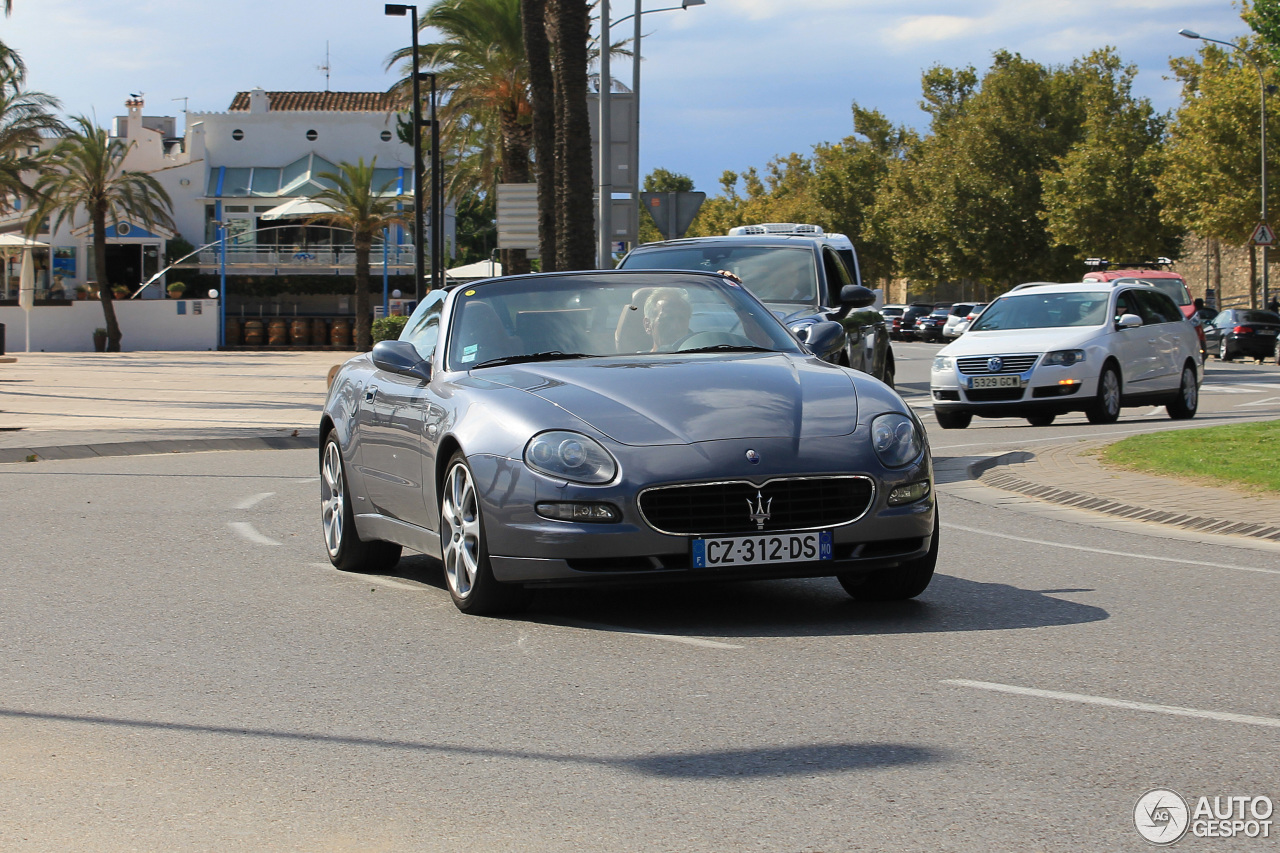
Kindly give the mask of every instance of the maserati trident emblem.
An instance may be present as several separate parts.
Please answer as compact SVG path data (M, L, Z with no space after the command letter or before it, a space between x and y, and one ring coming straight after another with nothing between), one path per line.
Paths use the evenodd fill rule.
M759 453L753 449L748 449L746 452L746 459L753 465L760 463L761 457Z
M766 504L763 499L762 494L758 489L756 503L753 507L751 500L747 499L750 512L749 518L757 524L758 530L763 530L764 523L770 519L771 515L771 510L772 498L770 498Z
M996 373L1000 372L1003 366L1003 359L997 356L988 359L987 364L988 371L992 373Z

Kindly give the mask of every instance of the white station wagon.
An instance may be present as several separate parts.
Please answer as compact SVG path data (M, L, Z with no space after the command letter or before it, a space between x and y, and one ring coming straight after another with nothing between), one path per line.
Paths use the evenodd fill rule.
M1122 406L1164 405L1172 419L1192 418L1196 414L1202 370L1199 342L1195 330L1169 296L1149 285L1035 283L1020 285L992 302L964 335L938 352L932 365L930 385L936 419L943 429L963 429L974 417L1024 417L1034 426L1050 425L1058 414L1082 410L1092 424L1117 421Z

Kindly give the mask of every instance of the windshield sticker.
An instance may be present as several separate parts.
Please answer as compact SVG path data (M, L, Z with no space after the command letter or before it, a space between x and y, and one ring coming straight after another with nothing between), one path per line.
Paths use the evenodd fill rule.
M478 344L464 346L461 359L463 363L474 361L477 355Z
M476 291L473 289L464 292L465 297L466 296L470 296L474 295Z

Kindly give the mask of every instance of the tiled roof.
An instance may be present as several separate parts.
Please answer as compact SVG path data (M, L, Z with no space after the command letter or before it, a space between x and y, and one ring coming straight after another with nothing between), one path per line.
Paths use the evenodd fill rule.
M352 92L304 91L300 92L266 92L270 111L336 111L387 112L394 109L394 96L384 92ZM248 111L250 103L250 92L242 91L236 94L229 108L232 111Z

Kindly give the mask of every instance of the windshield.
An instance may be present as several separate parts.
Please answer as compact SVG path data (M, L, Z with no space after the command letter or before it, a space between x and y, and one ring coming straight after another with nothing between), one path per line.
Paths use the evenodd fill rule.
M787 247L737 246L717 243L709 245L677 245L634 252L626 258L620 268L631 269L681 269L711 272L728 271L737 275L748 289L762 301L808 304L817 305L818 283L816 262L813 250L805 246Z
M1172 278L1134 278L1119 279L1114 283L1119 284L1139 283L1153 286L1173 299L1175 303L1181 306L1192 305L1192 300L1183 280Z
M1034 291L1003 296L990 303L970 327L971 332L1002 330L1101 325L1108 320L1107 305L1111 293L1104 291L1057 293L1038 293Z
M446 361L450 370L466 370L492 364L535 360L717 350L764 350L797 353L802 351L790 334L757 301L727 279L676 274L626 275L606 274L502 279L468 287L455 298Z

